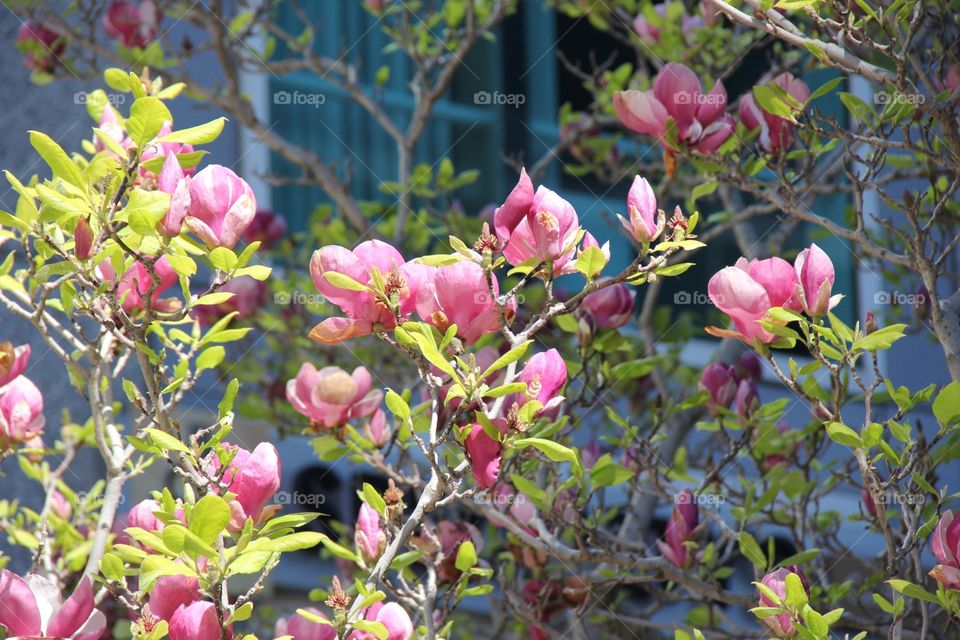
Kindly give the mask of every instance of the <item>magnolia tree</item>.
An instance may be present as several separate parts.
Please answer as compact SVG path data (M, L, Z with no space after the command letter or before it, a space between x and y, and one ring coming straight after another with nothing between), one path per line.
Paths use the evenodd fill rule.
M4 502L0 522L11 541L34 555L29 574L0 573L0 624L11 637L264 638L628 637L723 638L953 638L960 630L960 532L947 482L960 427L960 362L955 228L960 144L955 3L764 1L550 3L636 51L636 59L615 67L569 68L596 97L588 113L562 109L560 146L568 171L630 187L620 218L630 254L614 256L590 234L564 193L535 183L552 158L530 161L486 220L469 220L447 205L450 194L477 176L411 166L412 150L466 54L516 9L513 2L449 0L444 3L368 2L398 53L413 60L414 111L405 128L394 122L352 64L315 55L309 23L296 35L276 23L273 3L233 6L154 2L77 3L64 15L40 2L26 3L18 45L38 81L95 71L105 60L137 68L103 73L110 90L129 96L129 109L118 109L101 89L86 97L94 135L71 154L41 132L29 136L50 177L6 176L19 195L14 212L0 214L0 237L12 249L0 268L0 303L35 326L43 343L62 360L91 414L64 420L56 439L44 434L43 398L25 346L3 343L0 361L0 444L45 496L41 511ZM398 174L390 204L358 202L327 159L270 131L239 87L238 73L311 71L340 86L398 146ZM254 193L232 170L206 161L200 148L221 133L224 119L178 131L165 103L184 90L193 54L213 50L227 82L188 91L231 115L328 193L336 207L291 243L281 217L257 210ZM384 485L362 484L360 513L334 536L301 529L319 514L284 513L274 503L281 463L272 443L244 448L230 442L237 397L243 412L310 435L318 457L380 472ZM843 295L831 256L814 242L783 248L802 222L838 238L888 281L923 291L913 328L939 342L953 382L918 389L881 367L882 357L912 327L878 311L847 323L833 312ZM294 615L274 620L260 595L283 553L315 547L335 561ZM718 327L688 317L676 332L657 298L667 277L707 290ZM223 399L205 429L184 433L176 410L206 369L221 374ZM118 515L124 483L153 464L169 465L177 481ZM744 257L697 283L692 262L725 233L733 235ZM723 80L745 72L745 52L765 51L771 70L731 107ZM83 446L99 450L107 475L92 487L71 487L64 475ZM685 340L708 335L721 338L713 364L694 370L678 357ZM166 43L165 14L198 26L203 43ZM317 293L308 303L272 308L264 302L305 288ZM824 193L846 196L842 217L813 211ZM760 397L764 371L782 388L779 400ZM807 408L799 422L784 421L791 404ZM838 496L860 495L856 514ZM719 211L701 221L696 201ZM439 241L419 227L451 231Z

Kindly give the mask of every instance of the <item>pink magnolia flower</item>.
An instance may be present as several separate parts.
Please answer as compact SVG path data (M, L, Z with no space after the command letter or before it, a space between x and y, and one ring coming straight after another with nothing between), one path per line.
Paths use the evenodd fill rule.
M167 575L159 578L150 592L149 597L150 612L155 616L169 623L181 607L185 607L202 600L199 581L196 577L181 575Z
M760 405L757 385L754 379L747 378L740 381L737 388L736 399L736 410L741 419L748 420Z
M115 108L111 104L106 104L101 112L98 124L98 128L104 132L122 147L127 150L132 144L132 141L127 137L119 116ZM96 152L106 151L112 155L116 155L107 149L100 137L95 137L93 142Z
M675 151L666 139L668 117L676 123L678 142L703 154L710 155L731 136L735 127L734 119L725 113L727 97L723 84L718 81L709 93L704 93L700 79L685 65L672 62L665 65L656 76L652 90L644 91L629 90L616 92L613 97L613 104L619 119L628 129L656 137L661 146L670 151Z
M702 373L699 384L700 388L706 390L710 396L709 407L712 413L716 414L716 409L720 407L727 408L735 398L737 393L738 383L733 366L722 363L714 363L707 366Z
M561 405L565 398L560 393L566 383L567 377L567 370L565 362L562 357L556 349L551 349L538 353L531 357L516 380L527 384L527 398L539 401L543 405L537 414L542 414L554 411ZM510 406L508 401L504 406Z
M648 20L645 14L641 13L637 15L633 22L634 33L647 45L654 45L659 43L661 38L660 26L662 26L667 18L667 11L671 2L662 2L653 7L659 20L655 22ZM705 26L704 19L699 16L691 16L682 11L681 28L685 39L689 39L694 31Z
M381 517L379 513L367 504L363 503L360 508L356 523L354 539L360 556L368 566L372 566L383 552L386 544L386 535L380 524Z
M388 633L387 640L408 640L413 637L413 623L408 613L398 604L392 602L388 603L377 602L365 610L363 614L365 620L380 622L386 627ZM349 635L349 640L376 640L374 636L363 631L355 630Z
M87 578L82 579L71 596L62 602L59 590L52 582L36 574L28 574L25 579L5 569L0 574L0 627L4 627L9 638L48 638L78 640L98 640L106 631L106 616L96 609L92 586Z
M293 615L288 618L281 618L277 621L274 632L277 637L290 636L295 640L336 640L337 634L335 626L311 621L299 615ZM321 618L326 618L322 611L314 607L304 609Z
M41 433L45 424L43 395L33 382L21 374L0 389L0 449L27 442Z
M102 20L102 26L109 37L119 41L126 47L145 47L156 38L158 27L163 15L152 1L144 0L138 4L134 2L122 0L112 2Z
M188 605L181 605L170 618L168 634L170 640L220 640L222 630L217 615L215 606L212 602L198 601Z
M798 311L800 307L796 296L798 282L796 272L792 266L781 258L775 257L769 259L748 261L740 257L735 266L722 269L711 278L708 284L708 295L712 303L720 310L730 316L739 334L734 334L748 344L752 344L754 337L767 344L776 341L777 337L760 326L757 322L764 319L771 308L782 307ZM722 330L710 331L716 335L725 335Z
M429 270L418 288L416 303L417 314L426 322L443 332L452 324L457 324L457 335L470 345L485 334L500 331L499 314L494 300L489 291L486 277L481 266L471 261L463 260L449 265ZM512 299L504 310L506 318L513 317L517 305ZM499 286L495 276L492 281L494 295L499 295Z
M136 261L124 273L117 284L116 295L125 311L131 313L144 310L147 296L153 286L153 280L147 267L143 263ZM154 270L160 281L150 296L150 306L153 310L162 311L169 311L179 307L179 300L173 299L160 300L160 294L178 282L178 276L171 266L166 256L162 256L154 265ZM111 261L107 259L98 264L95 270L98 276L105 281L116 281L116 275Z
M364 425L364 431L367 438L378 448L385 446L392 436L392 432L385 415L384 411L378 408L373 413L369 420Z
M329 245L316 251L311 258L310 271L315 285L328 301L337 306L346 314L346 318L327 318L312 330L310 336L315 340L324 344L337 344L350 338L369 334L379 327L386 331L392 330L398 323L392 309L371 291L359 291L338 287L327 278L327 273L337 273L347 276L362 285L370 285L373 269L377 270L384 281L385 295L393 301L401 318L408 316L415 308L417 291L428 267L414 263L406 263L398 251L390 245L378 240L362 242L352 251L341 246Z
M263 306L267 299L267 286L265 282L259 281L249 276L241 276L231 280L219 288L219 292L225 292L234 294L230 299L216 305L205 305L195 307L194 314L203 325L210 325L231 313L237 312L236 318L241 319L251 317Z
M952 511L945 511L941 516L931 538L931 549L939 563L930 571L930 575L947 589L960 589L960 519L956 518Z
M80 217L77 221L74 232L74 251L76 258L82 261L88 260L93 254L93 247L94 237L87 217Z
M28 20L19 27L16 41L18 49L25 54L24 65L32 71L52 72L60 61L59 57L64 53L66 41L63 35L48 25L34 20Z
M696 498L689 489L683 489L675 498L676 505L673 509L664 534L664 540L658 540L657 545L664 557L677 567L684 568L689 566L694 558L684 543L694 539L699 533L699 510Z
M629 323L633 315L636 294L628 285L618 283L595 291L585 296L578 310L579 314L588 317L594 328L601 329L616 329Z
M158 181L159 190L171 195L170 209L159 225L166 236L177 236L180 232L185 218L190 207L190 181L183 170L175 153L170 150L166 156Z
M219 165L210 165L202 170L190 180L189 188L190 202L189 210L185 220L186 226L210 248L220 246L232 248L252 221L256 211L256 198L250 186L230 169Z
M861 496L861 501L868 515L872 518L877 518L877 506L870 491L866 488L861 490L860 498Z
M434 533L440 544L440 551L443 555L443 560L437 568L438 578L443 582L454 582L460 577L461 572L456 566L456 556L462 544L468 541L473 544L478 554L483 548L483 537L477 527L465 521L442 520L437 525Z
M231 505L233 512L234 520L238 520L241 525L248 517L257 520L267 504L279 490L281 479L281 462L275 446L269 443L259 443L252 452L234 445L224 445L225 449L237 451L223 475L224 482L228 483L227 491L236 494L236 498ZM212 452L207 458L206 467L207 473L214 478L221 467L220 459Z
M756 103L752 93L747 93L741 99L739 105L739 116L746 129L750 131L760 130L759 141L761 148L768 153L777 153L782 149L788 148L792 144L794 123L787 119L774 115L766 111ZM779 75L772 82L803 105L811 95L806 83L785 72Z
M760 583L770 589L782 600L786 597L786 578L791 572L799 576L805 590L809 595L809 586L805 576L798 566L792 566L780 568L764 576ZM797 634L791 614L786 613L761 619L777 638L791 638ZM761 592L759 604L760 607L774 607L778 605Z
M465 446L468 457L471 463L471 468L474 479L478 487L488 489L493 487L498 480L501 462L502 450L501 444L489 435L480 424L474 424L465 440ZM493 423L504 431L501 427L502 420L497 420Z
M271 210L261 209L256 211L253 221L243 234L242 238L247 244L257 241L261 242L261 247L265 249L271 248L281 239L287 235L288 229L287 223L283 216L277 214Z
M517 265L532 259L552 265L555 274L569 273L573 271L572 259L576 256L576 245L581 229L577 214L572 205L554 192L541 185L534 194L532 183L523 169L518 182L504 203L494 213L494 226L496 234L503 247L503 254L510 264Z
M140 176L149 177L154 175L142 164L157 157L167 158L171 153L178 157L193 152L194 148L191 144L176 142L159 142L157 141L172 132L172 123L168 121L163 124L155 139L145 145L141 157ZM124 148L130 148L133 144L129 137L122 140L118 140ZM183 168L183 173L187 176L192 176L195 172L195 167ZM109 108L105 107L104 112Z
M31 351L31 346L26 344L15 347L9 342L0 343L0 387L3 387L24 373L29 362Z
M136 504L127 514L126 519L127 527L134 527L156 532L162 531L165 526L161 520L156 517L155 512L162 511L161 507L156 500L150 499L146 499Z
M58 517L64 520L69 520L72 514L72 505L60 491L54 490L51 496L51 512Z
M629 191L627 200L628 208L628 219L618 215L618 219L634 240L641 243L646 244L656 239L664 229L666 222L664 211L658 210L655 194L646 179L636 176Z
M842 295L831 296L832 287L835 280L835 272L833 264L828 255L814 243L808 248L799 253L794 263L797 279L799 283L800 302L805 312L810 316L815 317L824 315L841 301Z
M303 363L296 378L287 382L286 397L297 411L311 420L319 428L331 428L339 426L351 419L369 416L379 408L383 398L382 390L372 388L372 376L365 367L356 367L351 375L337 366L327 366L318 371L311 363Z
M738 378L752 378L756 380L760 380L762 373L762 363L755 353L751 352L743 352L734 368L734 372Z

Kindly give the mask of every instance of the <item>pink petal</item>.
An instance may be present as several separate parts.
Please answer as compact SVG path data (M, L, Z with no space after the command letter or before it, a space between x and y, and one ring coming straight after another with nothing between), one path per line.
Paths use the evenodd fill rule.
M41 620L39 608L35 597L27 582L17 575L5 569L0 572L0 626L5 627L9 636L39 636L41 632Z
M85 623L94 609L94 599L92 587L88 578L83 577L72 595L62 605L47 625L46 635L56 637L69 637Z

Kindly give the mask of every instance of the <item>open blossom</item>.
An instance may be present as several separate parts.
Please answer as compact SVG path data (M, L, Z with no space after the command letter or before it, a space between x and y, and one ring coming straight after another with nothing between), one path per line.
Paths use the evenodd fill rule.
M295 614L287 618L279 618L274 629L275 637L290 636L295 640L336 640L337 634L335 626L311 621L299 615ZM305 610L320 618L326 618L322 611L314 607L306 607Z
M612 329L622 327L631 320L635 306L635 292L628 286L622 283L618 283L595 291L585 296L578 310L579 315L588 317L594 328L601 329L607 328Z
M525 170L521 170L519 181L505 201L494 213L494 226L497 237L503 247L503 254L510 264L517 265L532 259L552 265L555 275L574 271L572 260L576 255L576 245L581 229L577 214L572 205L553 191L541 186L534 192L532 183Z
M372 376L365 367L356 367L351 375L339 367L328 366L318 370L310 363L303 363L296 378L287 382L286 396L296 410L321 428L331 428L339 426L353 418L366 417L374 413L383 401L383 390L372 388Z
M45 424L43 395L33 382L21 374L6 385L0 388L0 449L27 442L41 433Z
M527 399L537 400L543 405L537 414L550 412L558 408L565 399L560 393L566 383L567 377L567 370L565 361L556 349L551 349L538 353L531 357L516 380L527 384Z
M444 333L450 325L457 325L457 333L467 344L471 344L483 335L500 330L499 314L494 300L489 291L486 276L481 266L471 261L463 260L449 265L429 270L423 279L417 292L416 307L418 315L425 321ZM504 310L505 318L513 317L516 304L512 299ZM492 284L494 294L499 295L499 284L494 276Z
M502 447L499 441L491 437L480 424L474 424L465 440L466 452L471 464L471 468L474 479L478 487L488 489L495 485L499 477L502 454ZM502 431L506 430L503 419L495 419L494 424Z
M930 575L947 589L960 589L960 519L956 518L952 511L945 511L941 516L931 538L931 550L939 563L930 571Z
M618 215L618 219L634 240L641 243L649 243L657 238L664 229L666 222L665 214L662 210L658 210L655 194L646 179L636 176L629 191L627 200L628 210L628 219Z
M792 142L794 124L788 119L769 113L757 104L752 94L748 93L741 98L739 105L739 116L747 130L752 131L759 129L759 142L762 149L769 153L776 153L782 149L788 148ZM782 89L799 103L804 104L810 96L810 91L806 83L785 72L780 74L773 80L774 84Z
M230 313L236 312L236 319L247 318L255 314L267 300L267 286L265 282L257 280L249 276L241 276L231 280L219 288L219 292L235 294L229 299L216 305L203 305L195 307L194 312L201 324L208 325L212 324Z
M3 387L24 373L29 362L31 351L31 347L28 343L15 347L9 342L2 342L0 345L0 387Z
M409 615L399 604L391 602L390 603L378 602L363 611L363 619L381 623L386 627L388 635L385 640L408 640L413 637L413 624ZM362 631L356 630L349 635L349 640L376 640L374 635Z
M257 241L261 242L262 248L267 249L271 248L288 233L287 223L284 217L268 209L261 209L256 211L253 221L244 232L242 237L245 242L250 243Z
M768 259L748 261L740 257L735 266L722 269L711 278L708 284L708 296L716 307L731 317L741 339L750 344L755 338L766 344L776 341L777 336L765 330L759 323L772 307L783 307L797 311L801 308L796 298L798 282L795 269L786 261L776 256Z
M102 20L102 26L109 37L119 41L126 47L145 47L156 38L158 27L163 16L153 1L147 0L138 3L124 0L117 0L112 2Z
M812 317L822 316L839 303L842 295L831 296L832 287L835 280L835 272L833 264L828 255L814 243L809 248L805 249L798 254L794 264L799 285L800 301L805 312Z
M761 581L763 585L771 590L782 600L786 597L786 577L791 573L798 575L805 590L809 595L809 587L805 576L799 567L793 565L788 567L783 567L765 575ZM785 613L764 618L762 620L777 638L792 638L798 633L790 614ZM761 592L759 604L760 607L774 607L778 605Z
M231 503L232 525L242 524L248 517L257 520L268 503L279 489L281 478L281 462L275 446L269 443L261 443L251 452L235 445L223 445L228 449L236 452L223 475L223 480L227 485L227 491L237 496ZM207 473L214 477L222 465L215 454L211 452L206 461Z
M122 308L129 313L144 310L147 296L153 286L153 281L148 269L143 263L136 261L124 273L117 284L116 295L121 302ZM173 299L161 299L160 295L167 289L177 283L179 277L170 265L167 257L163 256L154 265L154 271L159 277L159 283L153 290L150 300L152 309L159 311L169 311L179 307L179 300ZM96 274L104 281L113 281L116 277L112 263L108 258L96 266Z
M696 498L689 489L684 489L675 498L676 505L671 512L671 516L667 524L663 540L657 541L657 545L663 556L676 566L682 568L688 567L694 558L684 543L694 539L699 533L699 510Z
M256 198L250 186L230 169L220 165L209 165L191 178L189 185L190 206L184 224L210 248L220 246L232 248L252 221L256 211Z
M328 301L340 308L347 317L326 318L310 332L310 337L324 344L336 344L350 338L370 334L378 326L389 332L397 325L391 305L395 305L397 312L402 319L414 311L418 289L427 267L414 263L406 263L395 247L378 240L362 242L353 250L334 245L325 246L314 252L310 262L311 275L315 285ZM362 285L370 285L373 269L378 271L384 283L384 294L391 301L390 305L370 291L359 291L335 285L325 274L341 274Z
M59 63L59 58L65 50L65 39L63 35L48 25L34 20L28 20L20 24L16 40L18 49L25 54L24 65L32 71L52 72Z
M629 90L616 92L613 97L613 104L619 119L628 129L655 137L664 148L674 151L666 139L668 117L676 123L678 142L704 154L711 154L730 137L735 127L734 119L725 113L727 98L726 91L722 83L718 81L709 93L704 93L701 82L694 72L684 65L672 62L665 65L656 76L652 90L645 91Z
M0 626L6 630L7 638L46 638L80 640L97 640L102 637L106 629L106 617L95 606L93 589L88 578L82 578L72 595L65 601L61 601L59 589L47 579L36 574L28 574L25 579L5 569L0 572Z
M356 523L354 539L360 556L368 566L372 566L383 552L386 544L386 535L380 524L380 514L367 504L363 503L360 508Z

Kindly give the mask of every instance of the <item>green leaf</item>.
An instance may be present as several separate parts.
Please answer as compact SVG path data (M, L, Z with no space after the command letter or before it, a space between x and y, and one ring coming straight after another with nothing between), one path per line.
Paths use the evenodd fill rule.
M461 543L456 554L455 564L456 568L462 572L468 571L476 565L478 559L476 549L472 541L468 540Z
M195 576L196 574L185 564L176 562L166 557L155 555L148 555L143 561L140 566L139 587L142 592L147 593L151 590L157 579L164 576L175 575Z
M163 450L171 450L183 452L189 452L187 446L174 436L158 429L152 428L145 428L143 432L151 443Z
M378 640L387 640L390 634L386 626L381 622L365 620L359 620L353 623L353 627L358 630L374 636Z
M405 421L409 419L411 415L411 411L407 402L398 394L391 389L388 389L385 396L386 403L388 408L396 417L399 421Z
M190 520L189 530L207 544L213 544L219 534L223 532L230 519L230 509L226 501L218 495L208 494L199 500L194 507Z
M894 324L883 327L872 333L863 337L854 343L853 347L869 351L883 350L888 349L898 340L904 336L904 331L908 325L904 324Z
M126 122L126 129L131 139L142 152L145 145L156 137L162 128L165 122L172 122L173 118L165 104L156 97L145 96L136 99L131 107L130 115Z
M932 408L934 415L941 426L945 428L952 426L960 422L960 383L953 381L944 387L939 393L933 403Z
M748 559L761 572L766 570L768 562L766 556L754 537L748 532L744 530L740 532L739 539L739 549L742 555Z
M222 362L225 356L225 351L224 347L217 345L208 348L201 352L196 361L197 372L214 368Z
M485 370L481 376L482 379L485 379L495 372L522 358L526 353L533 341L534 340L527 340L509 351L505 354L496 360Z
M863 443L859 435L851 428L839 422L830 422L826 425L827 433L831 440L841 445L856 448L863 448Z
M365 292L369 291L369 287L358 282L346 274L332 271L328 271L323 274L325 279L337 288L361 292Z
M934 604L940 604L935 596L931 594L921 587L908 581L900 579L892 579L887 581L894 590L908 597L922 600Z
M299 532L273 539L267 538L261 538L251 543L248 549L254 551L267 551L277 553L295 551L313 548L323 541L326 547L326 535L315 532Z
M581 273L590 280L595 279L601 272L607 263L607 259L600 247L591 246L582 250L576 261L575 266L576 270Z
M238 261L236 254L226 247L216 247L209 253L208 258L211 264L218 270L227 272L232 270L236 265Z
M580 468L580 462L576 451L554 441L540 438L523 438L515 441L514 445L518 448L533 447L539 450L543 453L551 460L555 462L570 462L576 469Z
M378 491L369 483L362 484L361 497L369 506L382 516L386 516L386 505L385 501Z
M51 169L53 177L62 179L80 189L86 189L87 185L80 170L61 147L50 136L38 131L29 131L30 143Z
M157 142L174 142L186 144L197 145L207 144L215 141L222 131L227 118L221 117L204 124L177 131L172 132L158 139Z

